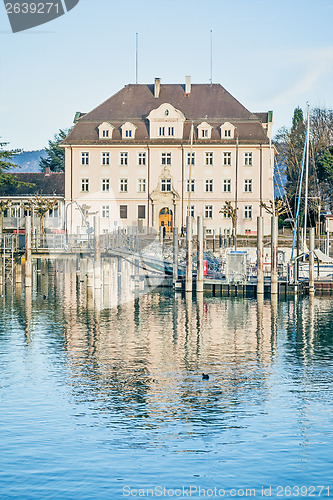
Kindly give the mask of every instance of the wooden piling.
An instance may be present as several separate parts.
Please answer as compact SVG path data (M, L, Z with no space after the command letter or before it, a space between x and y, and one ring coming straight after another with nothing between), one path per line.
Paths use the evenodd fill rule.
M197 292L203 292L203 221L202 216L198 216L197 219L197 277L196 288Z
M97 289L101 288L101 258L100 235L100 218L96 215L94 218L94 274L94 288Z
M192 236L192 217L187 215L186 220L186 283L185 288L186 292L192 292Z
M257 217L257 294L264 294L264 282L263 261L263 217Z
M272 216L271 219L271 295L278 294L278 280L277 265L278 243L278 220L276 216Z
M178 279L178 228L174 226L173 231L173 285L174 283L174 286Z
M31 216L27 215L25 219L25 287L31 287L32 285L32 272L31 251L32 242L31 225Z
M310 295L313 295L315 291L314 282L314 253L315 241L314 228L310 228L309 231L309 291Z

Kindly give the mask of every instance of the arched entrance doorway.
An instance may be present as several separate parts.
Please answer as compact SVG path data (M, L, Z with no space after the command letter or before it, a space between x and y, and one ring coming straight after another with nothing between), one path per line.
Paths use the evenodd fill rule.
M160 210L159 215L159 227L165 227L168 232L172 231L173 227L173 214L172 210L167 207L165 207Z

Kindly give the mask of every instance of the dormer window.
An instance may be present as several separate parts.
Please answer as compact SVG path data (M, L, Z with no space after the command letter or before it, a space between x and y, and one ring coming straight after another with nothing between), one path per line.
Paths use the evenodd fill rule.
M133 124L129 122L127 122L121 126L122 134L122 139L134 139L135 137L135 132L137 127Z
M111 123L107 122L104 122L98 126L99 135L99 139L110 139L112 138L112 134L114 127Z
M225 123L221 125L221 139L227 140L229 139L233 139L234 137L234 132L236 127L230 123L229 122L225 122Z
M203 122L197 127L198 131L198 138L201 139L211 139L211 132L213 127L209 124L207 122Z

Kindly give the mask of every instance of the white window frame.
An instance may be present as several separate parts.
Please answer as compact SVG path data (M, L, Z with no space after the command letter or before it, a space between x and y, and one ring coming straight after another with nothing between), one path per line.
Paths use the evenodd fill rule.
M137 158L137 162L138 166L145 166L146 164L146 152L139 152Z
M194 192L195 192L195 179L191 179L191 193ZM186 192L189 192L189 181L187 178L186 183Z
M251 152L244 152L244 165L247 166L253 166L253 153Z
M190 166L190 160L191 154L189 151L187 154L187 165ZM192 152L192 166L196 165L195 164L195 152Z
M110 164L110 153L108 152L102 152L101 155L101 164L104 166L109 166Z
M193 217L194 219L195 215L195 205L190 205L190 213L189 212L189 207L187 204L186 206L186 212L187 216Z
M123 193L127 193L128 191L128 179L126 178L120 178L119 181L119 192Z
M244 192L248 193L252 193L253 187L253 183L252 179L244 179Z
M164 126L160 126L159 129L159 136L161 137L165 137L165 128Z
M108 178L103 178L102 180L101 187L101 191L104 192L110 192L110 179Z
M172 136L176 135L174 133L174 126L169 126L168 129L168 136L174 137Z
M231 166L232 164L232 153L230 152L223 152L223 166Z
M81 178L81 192L89 192L90 186L90 182L89 178Z
M245 205L244 208L244 219L251 220L253 216L253 206L251 205Z
M128 164L128 152L120 152L119 155L119 164L122 166L127 166Z
M231 193L231 179L223 179L223 192L227 193Z
M110 218L110 206L108 205L103 205L102 208L102 218Z
M161 155L161 165L172 165L172 153L170 152L162 152Z
M89 162L90 156L89 152L81 152L81 165L89 165Z
M109 138L109 130L103 129L102 132L102 138Z
M213 166L214 162L214 153L212 152L205 152L205 165L208 166Z
M138 178L137 181L137 192L140 193L145 193L146 191L146 178Z
M132 130L130 129L126 129L125 132L125 138L132 138Z
M213 205L205 205L204 210L204 217L207 219L212 219L213 217Z
M206 179L205 182L205 192L207 192L212 193L214 189L214 183L213 179Z
M160 188L161 192L171 192L172 190L172 184L171 179L161 179L161 184Z

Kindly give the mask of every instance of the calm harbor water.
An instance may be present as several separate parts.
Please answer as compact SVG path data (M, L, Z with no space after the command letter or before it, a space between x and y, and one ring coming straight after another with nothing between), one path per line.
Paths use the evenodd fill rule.
M77 290L75 283L64 275L60 277L41 277L37 288L9 293L0 298L1 315L0 324L0 499L110 499L142 497L179 498L236 497L251 496L277 498L295 496L324 498L333 495L333 386L332 382L333 298L293 298L288 301L278 301L206 297L191 301L180 295L156 291L112 308L100 307L85 289ZM209 381L202 381L202 372L209 373Z

